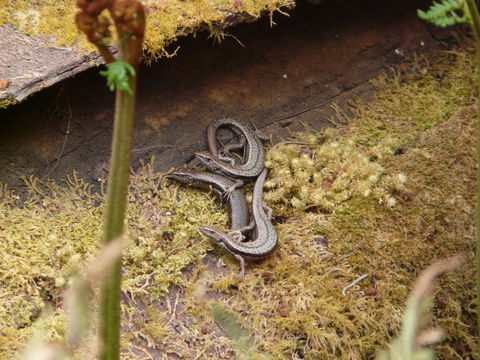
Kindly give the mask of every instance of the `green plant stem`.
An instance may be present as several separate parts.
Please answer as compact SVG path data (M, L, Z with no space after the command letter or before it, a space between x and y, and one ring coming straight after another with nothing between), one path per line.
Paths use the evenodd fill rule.
M105 214L103 242L108 243L123 233L128 186L131 152L134 124L134 116L136 97L136 76L130 76L130 86L133 91L130 95L127 91L116 89L116 97L114 127L110 172L108 182L106 216ZM119 358L120 309L121 260L120 258L105 276L101 286L100 318L99 331L100 341L99 360L115 360ZM127 41L120 45L120 58L127 50Z
M477 194L476 225L476 270L477 292L477 352L480 357L480 111L477 107L477 186L476 196ZM466 4L468 9L471 20L471 27L474 34L476 46L476 65L475 86L476 90L477 106L478 108L479 104L478 100L480 95L480 17L474 0L466 0Z

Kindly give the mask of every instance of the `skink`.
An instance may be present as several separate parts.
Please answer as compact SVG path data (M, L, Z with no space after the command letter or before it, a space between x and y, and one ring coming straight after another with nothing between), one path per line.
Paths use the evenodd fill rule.
M272 213L271 209L267 207L262 198L263 192L263 187L267 174L267 169L264 169L259 176L255 183L253 193L253 203L252 201L255 237L252 241L244 242L235 241L232 236L213 227L207 226L199 227L199 231L203 234L209 237L218 245L222 247L240 261L241 269L240 277L244 277L245 260L253 261L265 258L275 250L278 242L276 230L271 222L271 217ZM239 230L243 232L254 226L251 225Z
M233 158L230 153L233 150L238 150L244 148L246 143L246 139L241 129L244 125L240 122L234 119L228 118L223 118L214 121L210 123L207 128L207 144L210 152L212 156L217 158L221 160L235 165L236 159ZM226 144L222 144L222 148L219 150L217 146L217 133L218 129L223 126L228 128L238 136L238 141ZM233 126L234 123L242 127Z
M258 176L264 167L264 163L265 151L261 139L255 130L244 124L234 119L229 118L225 118L214 121L210 124L207 130L207 138L210 150L213 153L203 152L196 153L197 157L206 168L215 173L221 173L233 178L248 179ZM216 132L219 127L227 127L231 129L237 134L243 135L245 139L243 144L241 141L236 147L240 147L245 146L244 157L246 161L242 164L236 165L234 159L230 157L223 156L218 152L216 144ZM232 146L228 147L226 149L232 149Z
M221 201L226 191L235 186L235 182L225 177L216 174L185 169L177 169L169 174L168 177L185 184L189 184L193 186L205 189L209 189L211 187L219 196ZM229 209L230 217L230 226L231 232L236 232L248 226L249 216L247 202L245 196L241 190L234 190L231 194L228 200L227 205Z

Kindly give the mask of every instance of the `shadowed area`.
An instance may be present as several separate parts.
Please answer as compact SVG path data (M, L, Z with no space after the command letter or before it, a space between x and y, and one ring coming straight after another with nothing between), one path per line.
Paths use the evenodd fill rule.
M145 66L140 72L136 132L134 146L134 168L139 164L135 159L157 156L156 169L164 170L187 161L194 152L205 148L204 132L208 122L219 117L228 116L252 122L277 138L300 128L303 122L317 128L332 125L326 120L331 114L330 103L335 102L342 106L354 96L366 97L372 91L368 81L414 52L430 51L438 47L437 41L426 25L416 17L416 9L425 3L416 1L394 2L387 7L379 0L328 2L317 5L301 3L288 16L276 15L272 20L277 24L270 28L270 19L266 18L256 23L232 28L229 36L219 43L203 34L195 38L186 38L172 46L171 51L179 47L177 57L162 60L150 67ZM65 174L75 169L81 177L94 181L105 174L110 150L113 96L106 88L104 79L98 75L98 69L93 69L61 83L10 109L0 111L0 168L7 170L0 172L0 180L18 188L21 184L20 177L32 174L42 177L64 178Z

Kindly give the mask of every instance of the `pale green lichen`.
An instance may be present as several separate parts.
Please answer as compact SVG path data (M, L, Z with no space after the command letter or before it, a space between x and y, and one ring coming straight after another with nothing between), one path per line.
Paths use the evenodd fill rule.
M265 195L281 223L277 224L280 246L272 256L260 264L250 264L243 282L237 279L238 263L198 234L197 226L207 224L226 227L227 216L224 211L212 210L216 203L210 194L173 185L161 187L161 176L146 165L131 178L128 211L128 235L125 239L122 342L125 359L150 359L162 353L185 358L233 358L231 340L219 333L206 306L209 299L221 300L228 309L238 314L238 321L252 332L258 352L275 359L292 358L319 359L371 359L397 330L410 286L418 272L436 259L462 251L468 263L460 270L447 275L434 295L435 326L445 329L448 340L435 348L439 359L475 358L474 212L475 186L475 133L476 107L473 100L473 55L465 52L447 53L436 65L414 63L415 73L376 80L378 89L372 102L356 104L347 126L318 133L310 131L295 137L312 145L285 145L267 153L271 170ZM0 347L0 358L13 358L30 336L33 322L43 307L50 306L56 310L48 321L48 337L58 343L64 334L62 295L70 276L98 251L104 195L94 195L81 180L71 175L62 186L33 179L27 180L31 193L25 203L4 186L0 186L0 251L4 259L0 264L0 313L2 340ZM342 288L366 272L369 276L343 296ZM219 264L200 262L212 247ZM293 198L293 204L278 196L277 191ZM86 354L92 354L92 342L86 341Z

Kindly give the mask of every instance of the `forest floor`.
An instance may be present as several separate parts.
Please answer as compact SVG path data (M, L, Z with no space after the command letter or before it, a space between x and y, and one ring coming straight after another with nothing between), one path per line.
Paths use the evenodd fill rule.
M154 170L154 160L141 164L131 176L123 268L122 303L122 359L231 359L241 349L212 318L211 304L227 308L254 338L250 348L258 359L370 359L397 333L408 292L418 273L436 260L462 252L467 264L441 278L432 298L432 323L446 331L446 340L434 347L439 359L476 359L474 250L476 107L473 82L474 54L466 48L441 53L434 62L425 57L413 57L389 74L385 73L370 81L375 90L370 100L351 101L347 111L336 107L330 122L338 125L318 131L308 127L289 136L310 145L282 145L268 151L266 165L270 170L263 197L274 210L274 221L279 237L279 248L264 262L249 265L244 280L237 279L239 267L235 260L197 232L198 225L227 226L227 212L217 210L214 195L166 181L162 173ZM72 277L94 257L100 245L104 193L92 191L91 182L71 173L65 181L41 180L33 176L25 179L25 201L6 185L0 187L0 293L0 358L11 358L19 352L39 327L50 342L60 343L66 334L64 292ZM78 357L84 359L92 352L94 333L79 350ZM341 289L365 273L369 275L344 296Z

